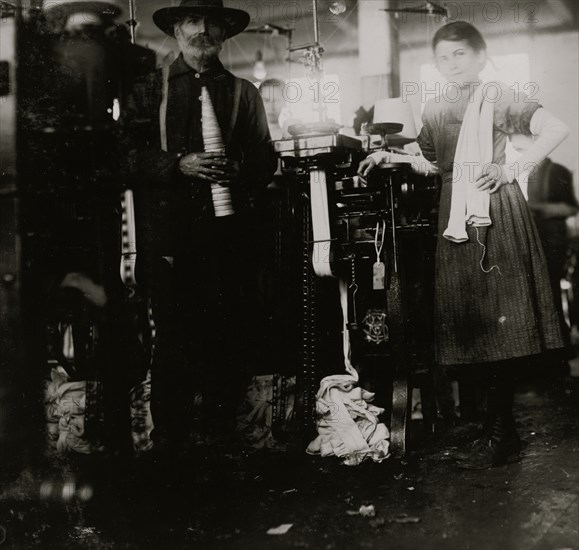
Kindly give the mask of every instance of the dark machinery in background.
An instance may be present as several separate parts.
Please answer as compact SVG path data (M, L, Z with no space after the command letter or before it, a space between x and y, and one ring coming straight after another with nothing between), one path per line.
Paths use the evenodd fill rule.
M407 164L391 165L373 175L367 185L355 176L358 164L373 149L370 136L361 140L338 134L340 126L327 118L326 105L321 102L318 122L289 127L293 139L277 141L275 145L283 163L285 196L278 213L277 286L286 292L280 298L286 318L296 319L298 330L285 325L286 340L291 343L284 356L299 367L297 374L298 408L302 434L306 439L313 435L316 415L315 397L322 377L343 371L341 336L343 329L337 280L328 280L330 274L348 285L348 312L347 327L353 361L364 385L376 391L378 404L388 410L394 454L402 455L406 452L409 435L407 428L412 406L412 387L421 387L424 415L428 431L433 432L437 411L431 368L433 360L432 336L434 260L436 213L439 181L436 177L425 178L412 173ZM323 82L323 49L319 40L318 0L312 0L314 42L289 51L305 51L303 60L310 79ZM398 144L405 125L388 120L375 125L375 133L382 133L382 147L388 146L387 134L398 134ZM275 408L276 399L274 394L274 417L280 425L279 413L284 407ZM286 235L278 235L283 227Z
M145 380L152 344L146 297L139 294L134 275L135 245L132 232L131 179L125 165L130 134L139 129L128 127L123 116L132 82L155 69L155 52L133 45L125 27L112 24L85 28L73 33L46 20L40 5L24 7L1 1L2 51L0 62L1 175L0 184L0 329L0 449L11 452L13 461L2 458L2 465L14 464L17 472L26 456L35 461L46 448L47 412L49 441L57 451L75 450L86 454L103 447L118 450L130 446L131 427L124 424L129 392ZM287 378L298 375L297 428L305 439L312 436L316 393L320 379L341 366L341 314L335 281L319 279L312 269L312 212L307 183L312 171L324 172L332 225L331 264L349 285L350 314L349 325L353 352L362 371L366 370L383 404L392 403L392 427L398 452L404 452L410 399L408 378L428 368L430 336L426 310L430 301L428 284L433 244L431 211L436 184L408 173L404 166L393 165L376 173L365 187L354 176L359 161L367 154L371 144L336 134L334 125L326 125L325 134L305 126L313 135L276 143L284 165L283 186L272 208L278 209L272 228L274 254L269 278L275 295L269 353L282 384L274 383L274 432L284 424ZM384 288L372 290L372 268L378 236L384 241ZM60 398L65 385L72 391L66 410L56 414L47 388ZM314 72L320 71L318 40L309 50ZM74 391L84 396L83 407L78 408Z
M429 431L433 431L437 411L430 369L433 359L432 319L436 214L439 186L437 176L414 175L407 164L392 164L374 172L367 183L355 176L359 161L369 153L370 137L361 140L341 135L317 133L311 129L311 135L276 142L276 148L282 159L285 174L286 198L286 225L290 230L284 239L290 240L293 228L293 246L288 246L283 274L291 273L294 285L286 285L286 305L291 313L289 317L298 319L299 336L294 330L295 353L289 356L299 365L298 390L301 397L300 414L304 436L312 435L315 418L315 396L322 377L343 371L341 336L342 328L337 279L317 276L315 267L317 254L325 255L333 275L348 284L348 323L353 363L361 374L361 382L377 394L377 404L388 412L394 454L403 455L407 448L413 387L421 387L424 417ZM320 205L313 202L314 187L322 187L326 196L330 231L326 242L318 242L313 215ZM383 265L382 280L375 284L377 256ZM294 286L301 277L301 289Z
M139 347L131 323L138 314L127 305L140 305L133 291L127 292L118 270L122 249L121 193L133 185L123 165L129 131L122 120L131 81L155 69L155 52L131 44L127 28L114 25L89 26L71 33L53 26L45 17L41 5L22 6L0 1L2 53L0 68L1 168L0 191L1 248L0 265L0 325L2 330L0 368L0 448L12 451L22 467L23 449L41 452L44 445L45 413L41 406L47 395L42 392L51 367L63 367L69 383L86 383L86 412L82 429L95 447L120 430L103 430L103 416L108 409L104 425L111 429L117 422L114 416L116 393L126 393L142 374L135 353L125 351ZM67 434L54 433L54 444L70 445L79 426L72 423L64 427Z

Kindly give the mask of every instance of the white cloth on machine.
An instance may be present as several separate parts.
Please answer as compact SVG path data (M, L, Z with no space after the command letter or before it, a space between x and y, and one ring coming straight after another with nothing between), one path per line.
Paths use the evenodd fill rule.
M312 251L312 263L315 274L321 277L332 276L331 265L331 233L328 200L326 172L319 169L310 171L310 199L312 219L313 246Z
M358 374L350 361L350 343L347 325L348 315L347 286L345 281L339 280L343 319L343 339L345 368L348 374L334 375L326 377L322 380L316 398L316 404L318 436L308 446L306 452L310 454L318 454L322 456L336 456L342 459L345 465L354 466L369 458L379 463L389 457L389 432L386 426L377 419L384 410L371 404L374 394L356 386L359 379Z

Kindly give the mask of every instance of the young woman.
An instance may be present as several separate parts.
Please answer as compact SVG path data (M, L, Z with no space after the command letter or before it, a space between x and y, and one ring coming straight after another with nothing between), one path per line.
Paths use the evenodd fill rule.
M459 457L464 467L483 468L519 460L520 444L512 412L514 393L513 360L563 346L559 324L541 244L524 197L516 180L519 174L542 161L569 134L566 126L546 111L536 100L519 93L499 82L482 83L479 76L487 61L486 43L478 30L467 22L459 21L445 25L436 32L432 44L437 68L448 82L441 96L427 102L423 115L423 127L417 141L424 157L411 157L384 152L374 153L360 164L359 173L363 178L377 165L393 162L411 162L418 169L429 161L436 166L442 178L435 280L436 357L439 364L449 366L483 365L488 375L488 416L484 436ZM514 133L532 134L536 136L533 146L515 163L506 166L505 148L507 137Z

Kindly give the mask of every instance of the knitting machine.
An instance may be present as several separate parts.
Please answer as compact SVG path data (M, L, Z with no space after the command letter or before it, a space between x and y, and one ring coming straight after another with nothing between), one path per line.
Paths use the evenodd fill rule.
M155 52L131 44L128 31L112 22L113 11L97 25L86 26L87 17L76 18L81 27L65 30L59 18L50 19L49 9L56 11L56 1L43 10L41 1L27 3L0 2L2 52L0 62L1 175L0 184L0 216L3 253L0 257L0 323L3 335L0 374L0 447L15 449L44 446L44 440L13 445L3 441L40 432L42 392L47 373L46 367L63 367L72 381L87 381L87 411L85 417L93 427L99 423L102 395L96 386L107 376L111 380L127 370L121 364L124 360L117 344L130 337L128 327L112 327L111 319L120 326L132 315L121 305L125 293L119 273L121 250L121 192L131 185L123 166L126 127L122 121L131 81L155 69ZM60 2L61 15L69 15L84 5L94 10L110 1L89 4ZM114 384L126 396L128 389ZM101 371L108 364L106 376Z
M358 139L337 134L299 136L292 140L277 141L275 147L281 158L288 185L293 188L295 222L301 230L301 324L300 387L302 394L302 411L306 432L311 429L315 415L315 397L320 379L336 367L327 365L327 345L339 347L339 324L329 328L326 320L322 321L329 300L336 300L335 288L328 291L329 277L348 282L348 330L350 337L353 363L361 370L373 368L378 371L377 396L391 413L390 426L393 452L400 455L405 452L408 436L406 427L411 407L411 386L424 384L423 399L424 416L430 423L436 414L435 405L428 398L429 385L423 383L417 373L427 373L432 360L431 312L436 209L438 194L438 179L413 173L407 163L390 164L373 171L366 182L355 175L359 161L368 154L369 138ZM328 339L327 332L336 333Z

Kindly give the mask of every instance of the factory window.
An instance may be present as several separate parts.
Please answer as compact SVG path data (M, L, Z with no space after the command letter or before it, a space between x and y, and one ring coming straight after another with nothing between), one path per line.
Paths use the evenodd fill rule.
M284 86L284 97L287 108L291 113L291 117L306 123L320 121L320 112L326 111L326 118L340 124L341 118L340 102L341 98L340 81L339 76L335 74L325 74L322 82L308 78L294 78Z

